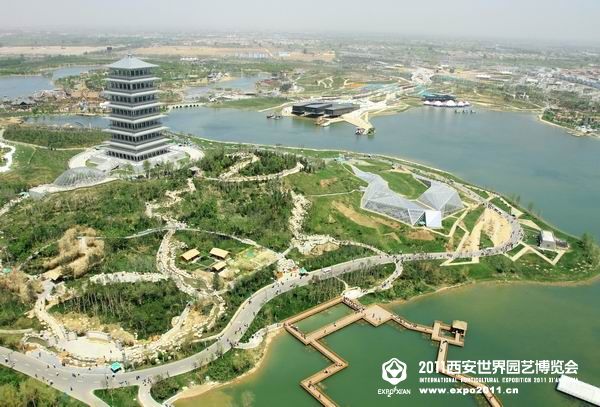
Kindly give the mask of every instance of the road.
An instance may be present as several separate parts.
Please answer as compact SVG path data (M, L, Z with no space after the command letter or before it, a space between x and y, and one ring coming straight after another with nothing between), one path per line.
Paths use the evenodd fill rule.
M156 406L149 393L151 383L160 377L173 376L189 372L209 363L228 351L238 343L264 304L275 297L300 286L304 286L315 280L324 279L338 276L367 267L390 263L403 263L407 261L426 260L440 260L489 256L504 253L515 247L522 238L523 232L516 219L460 184L449 181L453 185L472 198L498 213L508 221L512 230L510 239L500 246L469 252L445 252L402 254L393 255L381 254L350 261L312 271L309 276L289 275L257 291L240 306L228 324L217 337L216 342L200 352L180 360L154 367L128 372L120 372L113 376L110 372L69 366L51 365L36 355L25 355L0 346L0 363L4 365L41 380L66 393L92 406L107 406L104 402L93 395L94 390L104 388L115 388L136 385L140 386L138 397L144 406Z
M202 351L187 358L155 367L112 375L105 373L89 371L85 368L55 365L49 365L33 355L25 355L0 346L0 363L40 380L92 406L107 406L92 394L94 390L109 387L114 388L132 385L140 385L148 392L150 387L144 384L154 381L158 376L167 377L185 373L207 364L232 348L242 337L264 304L279 295L292 289L309 284L313 280L337 276L366 267L394 262L394 256L373 256L342 263L334 266L313 271L310 276L295 275L286 277L260 289L242 304L214 343Z

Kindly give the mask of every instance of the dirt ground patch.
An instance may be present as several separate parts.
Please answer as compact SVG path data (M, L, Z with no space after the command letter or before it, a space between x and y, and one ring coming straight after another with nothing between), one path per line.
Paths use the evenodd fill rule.
M370 228L377 229L378 227L378 223L369 217L361 214L357 212L353 209L347 206L340 202L334 201L332 204L333 207L343 215L355 223L362 226Z
M390 238L399 242L400 242L400 240L397 234L392 232L390 233L388 233L383 236L391 237Z
M407 235L410 239L414 240L431 241L435 240L435 236L430 231L422 229L416 229L418 230L413 230L408 233Z
M499 246L510 239L511 230L509 222L504 218L496 212L489 209L485 209L483 216L483 225L482 229L491 239L495 246Z
M100 322L99 318L95 317L89 317L85 315L77 313L70 313L66 314L54 314L54 317L65 326L65 328L78 334L83 335L90 331L97 331L109 333L113 339L121 341L126 345L133 345L136 341L134 335L126 331L120 326L117 324L104 324Z
M401 224L392 220L387 219L374 216L373 217L366 215L362 214L358 212L352 208L338 201L334 201L332 204L333 207L346 217L359 225L371 228L377 229L379 225L383 225L392 228L397 229L401 228Z
M401 166L398 166L398 167L388 170L388 172L393 172L398 173L409 174L412 172L407 169Z
M63 236L58 242L58 246L59 254L43 264L47 271L47 277L53 278L53 274L62 275L66 272L72 273L74 277L79 277L85 273L91 266L100 260L104 252L104 241L96 238L96 233L94 229L77 226L67 230Z
M0 288L8 290L18 295L21 300L25 303L32 301L35 299L34 293L38 293L42 291L41 282L37 280L29 280L27 276L24 272L15 270L10 273L0 276Z
M310 251L310 255L315 256L319 256L327 252L336 250L340 247L338 245L332 242L327 242L327 243L315 245Z
M320 187L324 188L329 186L335 183L339 179L336 177L332 177L334 178L329 178L320 180L319 185L320 183Z
M106 47L80 46L38 46L34 47L20 46L6 46L4 47L0 47L0 55L54 55L52 56L61 55L81 55L88 53L100 51L104 51Z

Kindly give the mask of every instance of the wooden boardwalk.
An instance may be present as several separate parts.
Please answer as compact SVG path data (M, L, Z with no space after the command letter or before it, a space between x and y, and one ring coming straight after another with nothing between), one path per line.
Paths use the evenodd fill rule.
M319 341L319 340L362 319L375 327L393 320L406 329L429 335L432 340L440 343L437 359L438 373L446 375L470 386L483 389L483 393L491 407L502 407L501 401L482 383L478 382L467 376L448 372L446 368L448 345L464 346L464 332L451 332L452 326L437 320L432 327L414 323L388 311L377 305L366 307L356 300L343 297L339 297L314 307L284 321L283 325L286 330L304 344L311 346L332 362L328 367L301 381L301 386L325 407L334 407L338 405L318 387L319 383L348 366L349 363ZM294 324L309 317L341 303L351 308L354 312L341 318L336 321L307 334L300 331Z

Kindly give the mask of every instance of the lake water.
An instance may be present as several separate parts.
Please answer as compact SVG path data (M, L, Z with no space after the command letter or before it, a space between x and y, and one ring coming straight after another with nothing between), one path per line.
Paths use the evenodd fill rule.
M520 194L523 202L533 202L545 218L567 231L577 234L587 230L600 237L600 217L597 212L600 195L600 140L572 137L561 129L540 123L533 115L480 110L475 114L455 114L453 110L418 108L396 115L373 118L378 133L372 137L355 136L352 125L341 124L323 128L315 126L311 121L298 119L268 120L261 113L227 109L198 108L171 112L165 123L175 130L222 141L343 149L361 152L393 155L429 164L450 171L467 180L509 194ZM579 378L600 386L600 317L600 281L589 285L566 287L534 285L478 285L429 296L392 308L415 322L431 323L436 319L448 321L463 319L469 323L465 349L451 347L450 360L505 359L530 360L574 360L580 365ZM420 360L434 360L437 348L422 336L388 325L375 329L365 324L358 324L338 332L325 340L334 350L349 360L351 367L324 382L328 394L345 406L358 406L387 404L464 406L479 404L474 398L459 395L432 398L420 395L410 399L384 398L376 394L376 389L386 385L379 379L381 363L394 356L408 363L410 378L406 386L415 386L415 365ZM319 404L299 387L299 381L328 364L321 355L303 346L288 334L276 338L262 369L233 385L223 387L194 400L182 401L178 406L204 405L209 406L271 405L314 406ZM582 404L555 391L553 383L518 385L519 396L502 396L506 406L573 406ZM81 117L52 117L36 121L61 124L78 121L85 125L106 125L102 119Z
M587 137L573 137L562 129L541 123L532 114L479 110L474 114L455 114L453 109L423 108L412 109L399 114L372 118L378 133L370 137L354 135L354 127L348 124L340 123L325 128L317 126L310 120L286 118L279 120L267 120L262 113L232 109L199 108L174 110L164 122L174 130L215 140L330 149L342 149L360 152L392 155L431 165L451 172L466 180L510 195L518 194L524 204L531 202L544 218L566 231L578 235L586 231L591 232L600 240L600 217L597 210L600 199L600 140ZM102 118L57 116L33 119L41 123L63 124L76 121L85 125L102 126L107 124Z
M469 325L464 348L450 347L448 360L573 360L579 365L577 378L596 385L600 385L600 349L597 345L600 338L600 320L597 316L600 293L600 281L589 285L573 286L548 286L531 284L511 285L488 284L471 286L423 297L404 304L391 306L391 309L413 321L430 324L437 319L448 321L459 318L468 321ZM435 360L438 346L423 336L388 323L376 329L365 323L358 323L327 337L325 341L330 348L350 363L348 368L326 380L324 384L327 394L342 406L395 405L426 406L472 406L486 405L472 396L456 395L422 395L418 393L419 361ZM214 406L270 405L311 406L319 405L298 385L300 380L323 368L327 362L314 351L303 346L288 334L282 334L275 339L262 367L257 373L196 398L177 402L176 407L190 407L195 405ZM518 387L518 395L502 395L501 400L508 406L578 406L582 403L555 391L555 383L502 384L502 387ZM411 396L395 396L388 398L377 394L378 388L392 387L381 379L381 364L394 356L408 365L408 379L397 387L411 389ZM435 386L450 388L453 384L440 384ZM557 375L541 375L550 379Z
M78 76L83 73L87 73L93 70L101 68L100 66L90 65L82 65L78 66L71 66L59 68L52 71L52 80L55 80L70 76Z
M50 90L55 89L54 80L70 76L77 76L85 72L98 68L98 66L70 66L56 69L52 71L52 76L48 77L40 75L8 76L0 76L0 100L9 99L25 98L31 96L35 93L44 90Z
M247 75L243 75L230 80L207 84L202 86L194 86L187 89L185 93L185 99L190 101L200 97L204 97L218 88L227 89L235 89L244 92L256 92L256 83L261 80L269 78L270 75L262 73L261 74L249 76Z
M28 97L39 91L46 90L51 90L55 88L52 82L49 78L42 76L36 76L32 75L30 76L4 76L0 77L0 100L9 99L9 100Z

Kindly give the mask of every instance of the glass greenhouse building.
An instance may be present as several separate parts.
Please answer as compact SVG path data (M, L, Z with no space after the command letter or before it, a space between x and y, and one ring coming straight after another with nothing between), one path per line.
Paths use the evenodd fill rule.
M441 218L464 208L461 198L456 190L443 183L422 177L414 177L430 187L416 200L408 199L390 189L387 182L379 175L363 171L351 165L356 176L368 183L361 200L361 208L375 212L414 226L423 223L430 227L435 228L441 227Z

